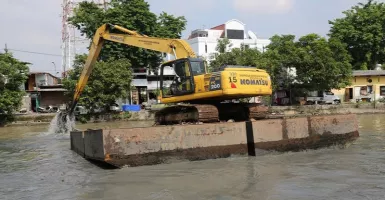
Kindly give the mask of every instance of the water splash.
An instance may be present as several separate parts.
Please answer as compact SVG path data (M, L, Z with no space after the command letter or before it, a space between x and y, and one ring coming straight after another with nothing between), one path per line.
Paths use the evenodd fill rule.
M49 129L49 133L62 134L69 134L70 132L71 131L75 129L75 120L74 116L69 116L68 114L64 113L58 113L52 120L50 123Z

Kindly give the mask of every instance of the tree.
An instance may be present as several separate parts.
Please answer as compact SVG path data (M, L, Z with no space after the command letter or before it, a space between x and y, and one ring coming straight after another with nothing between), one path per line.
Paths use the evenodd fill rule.
M231 41L227 38L222 38L224 39L218 39L217 41L218 43L216 47L216 51L220 53L221 54L227 52L227 49L231 47L232 47L232 45Z
M217 48L216 46L217 51L221 52L223 53L217 54L213 58L215 59L210 62L210 69L212 70L216 70L220 67L224 65L231 65L252 66L256 66L261 56L261 52L260 52L255 48L248 48L244 45L242 44L240 48L235 48L231 49L228 53L225 49L229 46L231 46L231 43L226 42L226 40L221 40L223 41L218 41Z
M18 60L13 57L11 53L0 53L0 125L3 126L4 124L13 120L13 113L20 108L22 99L25 93L21 89L21 87L28 78L29 69L26 63Z
M92 112L96 108L106 108L120 98L126 98L131 88L132 74L131 64L127 59L124 58L115 60L110 59L106 61L98 61L95 65L93 70L83 91L79 101L79 104L84 106ZM72 98L75 90L76 85L84 65L87 55L77 55L77 56L74 62L73 70L70 72L68 77L63 80L63 85L68 91L66 94Z
M177 17L168 14L164 12L162 12L159 16L157 22L157 24L154 35L157 37L166 38L175 38L180 39L182 36L182 32L185 28L187 22L185 18L181 16Z
M214 57L214 60L210 61L209 68L210 71L214 71L218 70L221 66L226 65L235 65L236 63L236 58L234 53L232 52L224 52L226 53L218 54Z
M365 3L359 3L351 8L352 9L343 12L344 17L329 22L332 26L329 35L332 38L340 40L347 45L346 48L353 58L351 62L354 69L374 69L377 64L382 64L385 60L385 39L384 41L385 33L385 4L376 2L377 1L369 0Z
M288 73L288 70L296 68L296 64L298 63L298 59L296 55L297 49L295 42L295 35L275 35L270 38L271 42L267 47L267 51L263 53L260 59L257 63L257 67L260 68L266 69L270 75L272 80L272 87L274 90L280 87L287 88L291 85L294 80L294 77Z
M279 86L286 88L293 85L296 82L298 86L307 90L323 90L338 89L349 84L352 72L352 68L350 63L351 59L345 45L338 40L334 39L327 40L324 38L316 34L308 34L295 41L295 36L291 35L284 35L280 36L276 35L271 38L271 44L267 46L268 50L263 55L258 65L260 67L264 65L272 77L273 87L275 89ZM295 69L296 75L291 77L287 69Z
M74 10L74 16L69 19L70 23L79 29L81 33L89 39L92 39L98 27L106 23L115 24L140 33L150 36L168 38L181 38L181 32L185 29L186 21L184 17L176 17L163 12L158 16L150 11L148 3L143 0L112 0L110 4L110 8L105 11L92 2L82 2ZM139 48L117 43L107 41L104 45L98 60L102 60L126 58L130 61L133 67L138 67L159 66L161 59L159 52Z
M316 34L309 34L300 38L296 45L298 49L297 54L296 71L297 75L296 80L300 82L303 87L309 90L324 90L339 89L350 84L352 69L350 62L351 60L350 56L345 48L346 46L339 41L334 39L328 40Z

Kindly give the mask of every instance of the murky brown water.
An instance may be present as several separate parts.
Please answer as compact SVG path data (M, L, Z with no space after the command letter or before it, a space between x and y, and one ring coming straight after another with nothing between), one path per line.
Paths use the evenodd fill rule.
M214 199L222 200L233 199L259 199L263 200L294 199L345 199L349 200L374 199L385 199L385 123L385 115L359 115L361 137L351 145L344 149L333 148L296 153L274 153L262 154L254 158L240 157L235 157L224 159L189 162L115 170L104 170L90 163L71 151L68 135L55 135L47 133L48 126L34 127L17 127L0 129L0 199L48 199L52 200L71 199L89 200L100 199ZM101 128L112 127L148 126L152 122L125 122L123 123L106 123L82 125L81 128L93 127L97 126Z

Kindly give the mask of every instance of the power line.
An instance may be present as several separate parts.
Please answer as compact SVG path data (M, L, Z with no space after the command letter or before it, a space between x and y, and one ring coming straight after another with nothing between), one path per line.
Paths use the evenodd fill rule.
M39 52L29 51L22 50L12 49L7 48L9 49L6 50L9 50L19 52L29 53L36 54L46 55L51 56L55 56L60 57L63 55L53 54Z

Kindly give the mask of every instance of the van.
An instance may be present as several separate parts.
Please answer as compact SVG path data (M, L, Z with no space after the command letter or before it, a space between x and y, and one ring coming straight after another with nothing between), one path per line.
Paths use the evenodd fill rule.
M312 91L307 93L306 103L309 104L339 104L341 103L341 99L332 92L330 91Z

